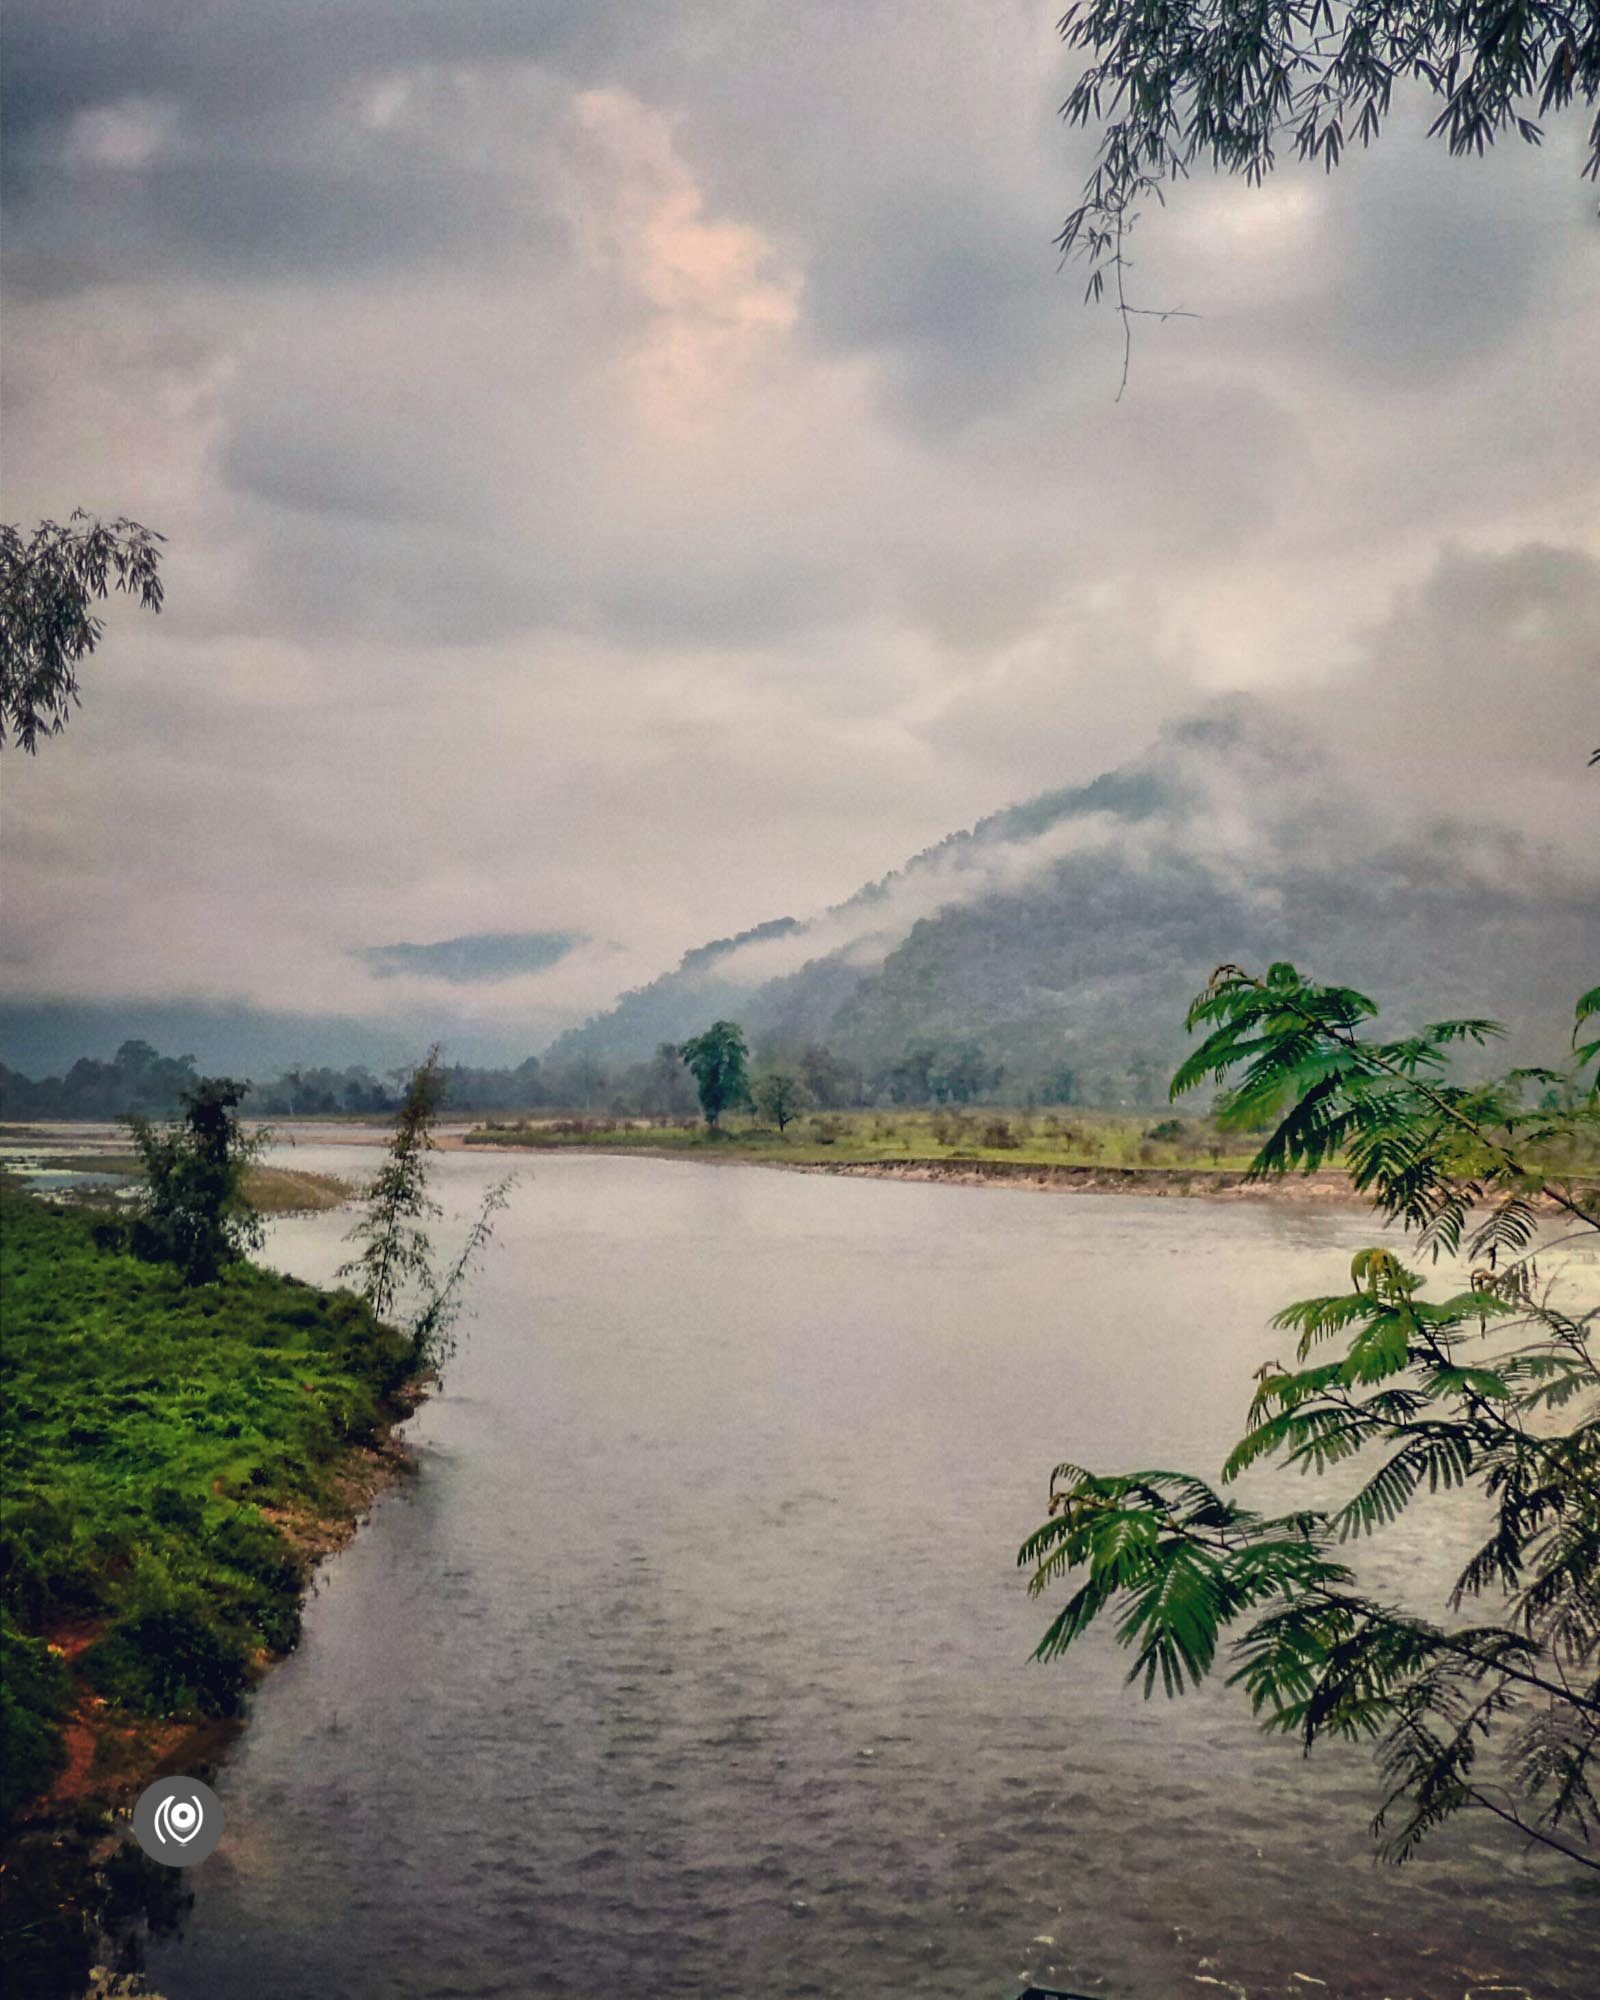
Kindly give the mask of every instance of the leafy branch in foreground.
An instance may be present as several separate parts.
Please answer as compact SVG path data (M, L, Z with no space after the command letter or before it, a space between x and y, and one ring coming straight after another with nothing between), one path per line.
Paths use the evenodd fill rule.
M1532 1236L1538 1198L1590 1228L1600 1228L1593 1169L1581 1174L1599 1130L1594 1088L1564 1105L1559 1094L1600 1056L1600 1042L1577 1045L1575 1079L1550 1069L1522 1068L1493 1083L1470 1087L1446 1079L1451 1051L1501 1036L1500 1024L1478 1018L1443 1021L1391 1043L1364 1038L1359 1027L1378 1012L1372 1000L1348 988L1314 986L1288 965L1276 964L1260 979L1231 964L1221 967L1189 1011L1188 1027L1212 1029L1174 1078L1173 1097L1211 1080L1227 1086L1217 1108L1223 1124L1236 1127L1279 1121L1251 1169L1256 1178L1344 1159L1359 1190L1370 1194L1387 1220L1402 1220L1434 1255L1460 1250L1470 1211L1486 1204L1489 1212L1469 1236L1474 1258L1524 1250ZM1599 988L1577 1003L1578 1032L1600 1008ZM1537 1104L1528 1104L1530 1085L1546 1087Z
M432 1131L445 1091L441 1047L436 1043L410 1077L401 1101L385 1161L368 1189L361 1215L346 1239L360 1246L357 1255L340 1267L338 1277L357 1279L355 1288L379 1319L392 1319L405 1296L416 1300L409 1327L419 1364L438 1372L454 1350L465 1285L492 1238L495 1217L506 1205L517 1175L508 1175L488 1190L460 1252L447 1271L439 1271L427 1225L444 1213L428 1192L429 1156L437 1149Z
M1293 1367L1274 1360L1261 1369L1245 1435L1223 1467L1224 1486L1265 1462L1359 1482L1337 1506L1265 1515L1187 1474L1152 1470L1109 1476L1064 1464L1052 1476L1048 1517L1018 1554L1036 1596L1069 1581L1073 1589L1036 1648L1040 1659L1056 1659L1104 1613L1134 1657L1130 1678L1175 1697L1211 1674L1222 1648L1262 1724L1312 1745L1324 1736L1378 1740L1386 1790L1373 1825L1386 1857L1402 1860L1454 1812L1470 1807L1588 1869L1600 1870L1600 1371L1592 1345L1600 1304L1572 1303L1575 1271L1547 1267L1598 1229L1594 1186L1580 1169L1595 1153L1600 1042L1583 1038L1600 1009L1600 988L1578 1002L1574 1070L1516 1072L1492 1086L1455 1085L1444 1075L1447 1050L1493 1033L1488 1022L1447 1022L1391 1043L1363 1036L1374 1003L1349 989L1316 986L1282 964L1260 979L1224 966L1190 1012L1190 1026L1211 1031L1174 1080L1174 1095L1209 1079L1223 1085L1222 1115L1246 1123L1277 1121L1252 1170L1261 1176L1342 1159L1382 1213L1416 1231L1432 1256L1467 1248L1467 1283L1439 1300L1389 1246L1359 1251L1347 1292L1304 1300L1278 1314L1274 1326L1298 1336ZM1490 1528L1453 1581L1443 1622L1367 1595L1345 1546L1393 1526L1421 1492L1470 1491L1485 1508ZM1553 1239L1534 1243L1541 1216L1555 1219Z
M1431 95L1439 108L1430 129L1456 155L1482 154L1504 135L1538 145L1548 116L1600 98L1600 8L1595 1L1527 0L1513 8L1456 6L1451 0L1287 0L1267 8L1247 0L1072 0L1058 26L1067 48L1090 56L1061 109L1067 124L1101 132L1096 164L1057 241L1064 255L1088 259L1090 299L1102 296L1106 270L1114 270L1120 307L1125 238L1143 202L1164 202L1166 188L1200 162L1258 184L1275 169L1280 144L1332 171L1353 139L1365 147L1380 137L1398 86ZM1600 178L1599 114L1591 124L1584 174Z
M161 536L126 517L103 523L78 509L65 524L44 520L26 540L14 525L0 524L0 746L12 734L25 752L36 754L38 735L60 733L79 699L77 667L96 649L104 623L90 608L113 589L136 598L142 607L159 613L165 593L159 573Z

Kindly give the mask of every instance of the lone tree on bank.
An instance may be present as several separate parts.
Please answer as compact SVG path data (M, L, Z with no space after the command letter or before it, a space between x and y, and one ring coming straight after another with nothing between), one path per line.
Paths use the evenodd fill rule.
M693 1075L708 1128L715 1132L723 1112L749 1101L748 1049L739 1025L723 1020L680 1046L680 1057Z
M464 1285L492 1240L496 1215L506 1207L516 1175L508 1175L488 1189L456 1259L446 1268L438 1264L428 1225L445 1213L429 1192L430 1157L437 1149L432 1130L447 1091L440 1044L434 1044L406 1081L384 1163L366 1191L361 1213L345 1239L356 1246L356 1254L338 1269L338 1278L355 1280L353 1288L379 1318L394 1322L405 1299L412 1301L407 1326L419 1364L437 1374L455 1350L455 1327L462 1309Z
M752 1095L757 1114L778 1129L780 1136L806 1106L806 1091L799 1078L787 1071L769 1071L756 1080Z
M429 1155L436 1149L432 1128L443 1099L442 1047L435 1043L422 1062L404 1078L405 1086L385 1160L366 1192L363 1210L346 1239L358 1246L356 1254L339 1269L338 1277L356 1279L355 1288L380 1320L392 1318L400 1295L410 1283L425 1282L432 1271L432 1247L426 1225L443 1213L428 1192Z
M139 1253L177 1265L189 1285L209 1284L263 1241L260 1217L244 1192L244 1175L263 1145L262 1137L245 1138L237 1112L250 1086L227 1078L202 1078L183 1097L183 1115L178 1122L159 1129L137 1114L126 1120L145 1170L146 1184L133 1241Z
M91 608L113 589L135 597L143 608L159 613L165 595L159 571L162 536L125 517L104 524L77 509L65 525L46 519L26 540L16 527L0 523L0 746L12 735L24 751L35 755L39 734L59 734L79 700L77 668L98 646L104 622Z

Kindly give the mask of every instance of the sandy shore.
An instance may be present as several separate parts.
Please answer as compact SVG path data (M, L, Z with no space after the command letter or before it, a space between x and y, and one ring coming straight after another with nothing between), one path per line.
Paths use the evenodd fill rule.
M1055 1193L1110 1193L1159 1198L1182 1198L1302 1204L1367 1205L1345 1174L1334 1172L1251 1181L1243 1172L1184 1168L1123 1168L1000 1161L909 1160L865 1162L769 1163L791 1171Z

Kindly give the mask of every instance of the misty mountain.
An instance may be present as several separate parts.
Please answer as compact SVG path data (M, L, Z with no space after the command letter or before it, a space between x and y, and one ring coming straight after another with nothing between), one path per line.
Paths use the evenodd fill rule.
M1333 769L1266 704L1237 700L1165 732L1145 756L1086 785L1043 794L952 835L819 918L787 918L689 952L678 967L554 1043L550 1060L636 1061L724 1016L738 1019L767 1059L819 1042L871 1073L917 1047L977 1043L988 1060L1005 1064L1007 1091L1044 1085L1069 1068L1089 1095L1115 1096L1130 1065L1174 1063L1186 1043L1181 1021L1188 1003L1218 962L1290 959L1314 977L1355 985L1379 999L1396 1031L1445 1014L1486 1014L1508 1023L1514 1055L1558 1059L1568 1042L1573 1000L1600 972L1600 880L1500 829L1406 816Z
M574 932L497 932L465 935L431 943L402 942L359 948L352 953L380 977L391 978L407 975L435 979L451 984L488 984L549 968L587 939Z

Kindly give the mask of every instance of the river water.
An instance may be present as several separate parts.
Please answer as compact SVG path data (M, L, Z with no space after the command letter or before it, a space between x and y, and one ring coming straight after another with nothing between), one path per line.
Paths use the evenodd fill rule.
M1214 1470L1238 1430L1253 1367L1286 1347L1264 1324L1276 1306L1342 1282L1369 1218L1195 1201L1020 1194L617 1158L540 1159L514 1192L446 1386L410 1426L418 1464L320 1580L300 1650L268 1679L218 1781L229 1823L180 1937L151 1948L150 1984L169 2000L541 2000L590 1995L929 1995L996 2000L1030 1979L1120 2000L1222 1995L1457 2000L1472 1993L1590 2000L1600 1989L1600 1898L1567 1867L1463 1824L1401 1871L1374 1867L1366 1829L1377 1786L1367 1751L1324 1745L1311 1757L1257 1732L1237 1692L1144 1701L1101 1636L1063 1666L1028 1660L1046 1616L1012 1565L1057 1460ZM1395 1591L1444 1573L1464 1528L1443 1510L1385 1539L1376 1577ZM313 1281L331 1277L348 1215L277 1224L267 1259ZM442 1154L438 1188L457 1231L504 1159ZM377 1156L301 1145L295 1165L349 1174Z

